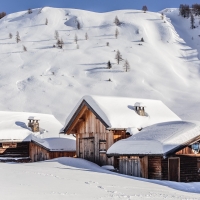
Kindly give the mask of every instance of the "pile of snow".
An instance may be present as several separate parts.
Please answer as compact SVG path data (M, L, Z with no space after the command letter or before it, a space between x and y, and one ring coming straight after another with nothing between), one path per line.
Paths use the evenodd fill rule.
M138 128L145 127L157 123L171 121L177 121L182 120L165 105L161 101L155 100L144 99L128 98L116 97L94 96L83 96L80 100L67 118L65 124L64 129L72 119L77 110L83 102L86 102L103 121L107 124L107 128L111 128L112 129L133 127ZM145 112L146 116L141 116L137 114L136 109L137 105L145 105Z
M175 148L185 144L200 135L200 125L189 122L181 121L177 121L175 122L169 122L157 124L148 127L137 133L132 135L130 138L118 141L109 148L107 152L108 156L110 153L111 155L115 154L128 155L164 155L164 156L171 150L175 149Z
M75 138L71 135L60 135L59 133L62 127L62 125L53 115L36 113L16 112L10 112L0 111L0 142L27 142L34 141L40 144L50 150L53 151L57 150L62 151L75 151L76 149L76 145ZM27 126L29 118L34 118L39 119L40 132L33 133L31 129Z
M56 200L54 199L64 200L68 199L73 200L78 200L82 199L86 200L103 199L110 200L114 199L118 200L121 199L146 200L168 199L172 200L183 199L199 199L200 187L200 183L179 183L175 182L150 180L117 174L104 169L95 164L82 159L68 158L60 158L44 162L16 164L0 163L0 175L3 181L1 185L0 195L2 199L10 200L17 199L27 199L31 200L40 199ZM12 193L10 191L12 187Z
M32 14L27 14L27 11L10 14L0 20L1 35L0 40L0 69L1 73L0 86L0 93L1 99L0 110L39 112L53 114L63 123L77 101L85 94L99 95L122 96L138 98L157 99L162 101L177 114L185 119L200 120L199 112L200 108L199 100L200 70L198 57L196 49L199 45L198 35L199 27L194 30L190 29L189 20L183 19L176 11L167 13L166 24L161 18L161 14L150 12L144 13L138 10L123 10L104 13L96 13L87 11L71 9L63 9L46 7L42 9L34 9ZM131 69L126 73L123 68L124 62L116 63L115 56L117 49L121 52L123 59L129 61ZM54 35L56 29L65 43L63 49L53 48L56 43ZM122 23L118 28L113 22L116 15ZM19 34L22 42L16 43L16 30ZM79 49L74 41L75 33L78 38ZM117 27L119 31L119 38L115 38L115 31ZM112 69L106 69L109 59L112 65ZM81 25L81 29L77 31L77 19ZM85 32L88 32L89 39L85 40ZM27 47L27 52L23 52L23 45ZM9 40L9 33L13 34L13 38ZM49 25L44 25L47 17ZM145 43L140 41L143 36ZM194 40L190 39L194 33ZM107 41L110 45L106 46Z

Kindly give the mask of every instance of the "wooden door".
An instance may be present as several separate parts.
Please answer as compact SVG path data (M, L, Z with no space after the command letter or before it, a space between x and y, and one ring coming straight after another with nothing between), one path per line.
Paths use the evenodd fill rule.
M170 181L174 181L179 182L180 180L180 158L174 157L176 158L169 158L168 161L168 180Z
M82 139L83 151L83 158L89 161L94 162L94 137L90 137L88 138L84 138Z

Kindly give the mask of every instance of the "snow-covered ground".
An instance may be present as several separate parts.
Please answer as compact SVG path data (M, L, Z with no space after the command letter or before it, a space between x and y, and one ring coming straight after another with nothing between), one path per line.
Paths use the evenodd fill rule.
M69 158L58 158L50 161L26 164L2 163L0 165L0 175L1 179L0 188L1 186L0 196L7 200L19 199L23 200L27 199L32 200L36 199L40 200L49 199L47 200L64 199L88 200L101 199L103 200L116 199L151 199L155 200L160 199L172 199L176 200L181 199L189 200L200 199L200 195L194 193L200 193L200 183L180 183L165 181L148 180L125 176L118 174L112 173L98 166L97 165L81 159Z
M200 120L200 95L199 91L200 83L200 63L198 57L199 34L200 26L191 31L189 21L180 17L177 10L173 9L166 11L167 15L166 24L161 18L161 14L150 12L144 13L138 10L124 10L105 13L96 13L87 11L71 9L62 9L46 7L42 9L35 9L31 15L25 11L11 14L0 20L0 93L1 99L0 110L38 112L54 114L63 124L67 116L78 101L84 94L125 96L129 97L157 99L161 100L183 119ZM123 72L124 61L116 65L115 54L118 49L121 53L123 58L129 61L131 68L130 72ZM57 43L53 35L56 29L65 43L64 49L60 49L51 47ZM113 22L116 15L122 23L118 28ZM16 43L15 36L18 30L22 42ZM109 59L112 64L112 69L105 69ZM117 40L114 35L117 27L120 33ZM77 33L79 49L73 40ZM76 19L81 23L80 31L76 27ZM89 39L85 40L85 32L88 32ZM13 33L13 38L9 40L9 33ZM23 52L23 45L27 47L27 52ZM145 42L139 45L142 36ZM46 17L49 23L45 25ZM194 40L190 39L193 33ZM106 46L107 41L110 45Z

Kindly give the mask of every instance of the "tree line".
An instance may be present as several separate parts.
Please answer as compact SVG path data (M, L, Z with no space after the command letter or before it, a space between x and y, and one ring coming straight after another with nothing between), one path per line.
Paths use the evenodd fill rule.
M179 12L181 16L183 16L185 18L189 18L191 15L200 16L200 4L194 4L190 7L189 5L185 4L181 4L179 8Z
M1 12L0 15L0 19L6 16L6 13L5 12Z

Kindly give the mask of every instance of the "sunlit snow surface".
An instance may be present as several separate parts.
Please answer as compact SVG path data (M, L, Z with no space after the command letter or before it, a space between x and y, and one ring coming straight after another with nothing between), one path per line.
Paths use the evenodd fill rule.
M0 41L0 93L1 99L0 110L23 111L53 114L63 123L70 112L82 96L86 94L115 96L156 99L161 100L183 119L200 120L200 95L199 90L200 84L198 52L200 43L199 34L200 27L191 31L189 20L178 15L178 11L174 9L165 11L168 18L161 20L161 14L150 12L144 13L138 10L124 10L105 13L96 13L87 11L71 9L62 9L46 7L42 9L35 9L32 14L27 14L27 11L11 14L0 20L0 28L1 32ZM115 54L118 49L121 53L123 58L129 61L131 68L130 72L123 72L124 61L116 65ZM53 48L56 43L54 35L56 29L65 44L63 49ZM122 23L119 28L113 22L116 15ZM15 36L18 30L22 42L16 43ZM78 37L79 50L74 41L75 33ZM112 62L112 69L106 69L108 60ZM114 36L117 27L120 34L117 40ZM80 21L81 29L77 31L76 20ZM89 39L85 40L85 32L88 32ZM23 45L27 47L28 52L23 52ZM13 38L9 40L9 33L13 33ZM145 42L140 45L142 36ZM45 25L46 17L50 23ZM106 46L107 41L110 45Z

